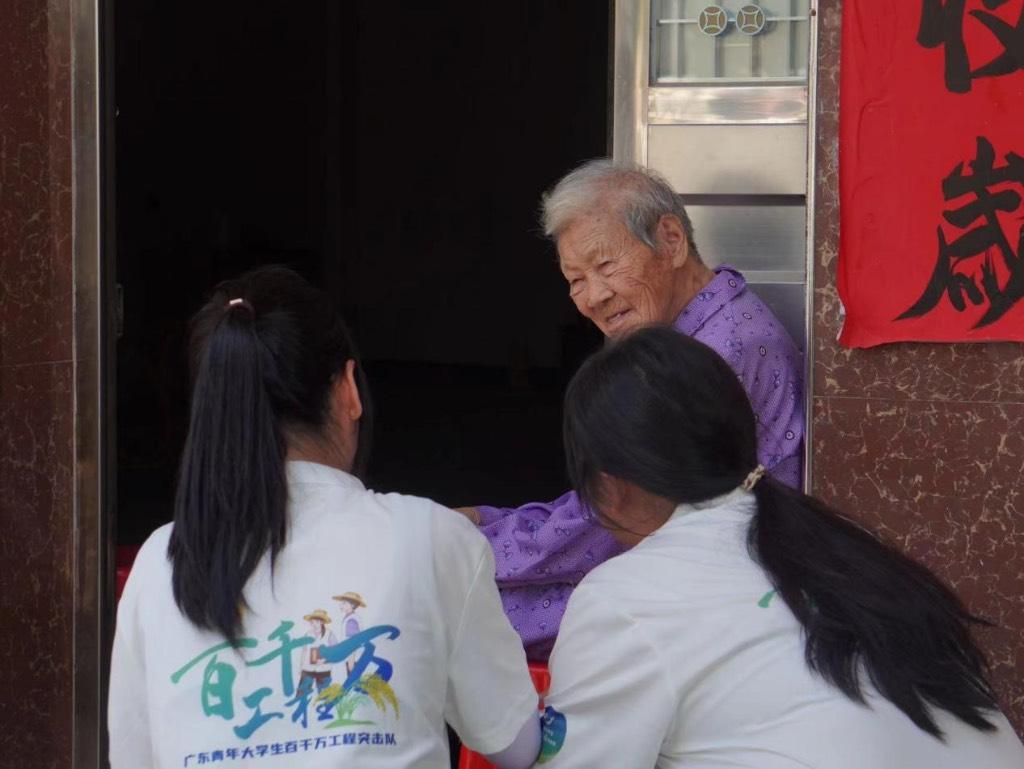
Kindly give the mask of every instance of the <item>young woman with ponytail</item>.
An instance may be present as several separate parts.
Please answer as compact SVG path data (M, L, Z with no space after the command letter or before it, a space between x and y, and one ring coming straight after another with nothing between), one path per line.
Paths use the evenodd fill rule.
M109 725L111 766L176 768L219 762L238 767L449 767L446 720L466 744L506 769L531 765L540 747L536 700L519 639L504 616L494 581L494 559L488 543L464 517L421 498L370 493L359 480L370 433L369 395L349 333L327 297L289 269L265 268L219 286L194 319L190 346L194 379L189 432L181 463L174 522L156 531L141 549L119 605L110 684Z
M553 769L573 767L721 767L759 769L947 769L1024 767L1024 749L998 707L970 626L982 623L932 573L824 504L773 481L756 462L755 417L734 372L711 349L668 328L648 328L608 346L585 363L569 387L565 400L564 435L570 475L578 492L591 503L602 523L632 549L591 571L572 595L550 663L552 676L544 751Z

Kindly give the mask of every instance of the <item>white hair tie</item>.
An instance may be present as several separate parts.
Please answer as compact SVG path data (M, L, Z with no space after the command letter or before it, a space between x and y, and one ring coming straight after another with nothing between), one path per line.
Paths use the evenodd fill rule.
M244 308L251 316L255 317L255 310L252 304L242 297L230 299L225 305L225 312L230 311L237 307Z
M756 468L749 473L741 485L742 490L749 492L753 490L755 486L765 474L766 470L764 466L759 464Z

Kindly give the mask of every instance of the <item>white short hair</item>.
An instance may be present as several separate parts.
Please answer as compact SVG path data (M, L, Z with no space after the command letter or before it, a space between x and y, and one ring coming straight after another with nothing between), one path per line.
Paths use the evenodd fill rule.
M699 260L692 225L681 198L662 176L651 170L635 164L618 163L607 158L599 158L584 163L566 175L542 196L541 222L546 236L556 240L572 221L581 215L597 210L611 210L618 214L627 228L635 238L652 248L656 248L655 234L662 216L671 215L678 219L686 235L690 254Z

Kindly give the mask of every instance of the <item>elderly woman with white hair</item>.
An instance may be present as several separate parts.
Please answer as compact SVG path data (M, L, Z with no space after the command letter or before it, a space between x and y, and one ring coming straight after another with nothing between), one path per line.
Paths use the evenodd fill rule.
M700 258L691 221L680 198L662 177L646 169L599 158L585 163L560 180L543 198L542 221L545 233L556 243L560 268L577 309L610 339L645 325L666 324L714 349L733 369L752 402L757 420L758 460L777 481L799 488L804 420L800 354L777 318L747 286L742 275L727 264L711 270ZM550 503L530 503L516 509L482 506L463 509L489 538L497 558L497 579L508 617L522 637L530 658L547 659L571 590L590 569L621 551L621 546L599 526L575 492L568 492Z

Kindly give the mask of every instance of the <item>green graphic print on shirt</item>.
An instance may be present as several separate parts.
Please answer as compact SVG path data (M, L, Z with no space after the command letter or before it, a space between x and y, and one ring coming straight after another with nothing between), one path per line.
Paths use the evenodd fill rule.
M329 627L333 620L327 612L319 608L302 617L308 625L307 633L297 637L294 621L282 620L263 642L250 636L214 645L187 661L169 677L173 686L192 676L202 676L197 708L205 718L221 719L231 726L224 739L240 739L243 744L185 755L183 765L315 751L354 745L397 745L395 733L367 730L384 716L390 721L399 719L399 701L390 683L395 672L392 663L378 653L378 646L398 639L401 630L393 625L376 625L362 630L355 612L366 606L359 594L350 592L332 597L341 607L344 638L339 641ZM297 739L258 745L260 728L269 722L288 718L295 727ZM236 691L236 679L241 668L265 668L271 675L251 692ZM302 656L298 671L293 657L297 651ZM255 650L244 655L237 652Z

